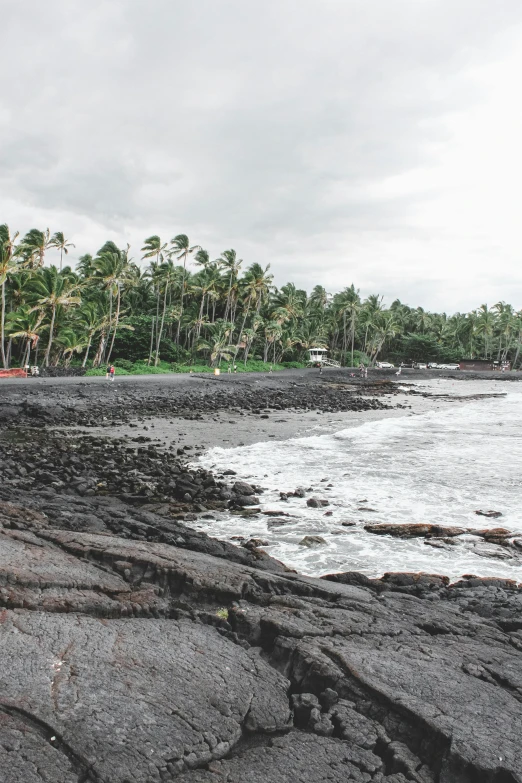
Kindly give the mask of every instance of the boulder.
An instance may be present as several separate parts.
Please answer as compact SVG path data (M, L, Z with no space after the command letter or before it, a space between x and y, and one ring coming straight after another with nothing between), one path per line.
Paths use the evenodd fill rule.
M255 494L255 489L249 484L242 481L238 481L233 484L232 491L240 496L246 496Z
M402 524L384 523L365 524L364 529L373 534L388 535L401 538L426 537L434 537L438 538L459 536L468 532L468 529L454 526L443 526L425 523L406 523Z
M299 543L299 545L304 546L310 548L324 545L327 543L325 539L320 536L316 535L306 535Z

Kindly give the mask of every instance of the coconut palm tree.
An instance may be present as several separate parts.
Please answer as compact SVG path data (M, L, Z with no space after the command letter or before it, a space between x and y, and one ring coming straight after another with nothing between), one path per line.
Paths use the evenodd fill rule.
M495 314L488 308L487 304L482 304L477 310L476 333L483 336L484 342L484 358L487 359L489 351L490 339L494 332L495 320Z
M48 247L53 247L60 250L60 272L62 271L63 255L68 255L68 248L73 248L76 246L72 243L67 241L64 236L63 232L55 232L48 244Z
M113 350L115 338L119 325L121 310L121 299L122 291L132 274L133 266L128 256L129 246L124 251L119 249L111 242L102 247L93 261L93 281L99 281L104 289L109 295L109 323L106 337L105 348L108 344L111 328L112 336L107 356L104 356L105 350L101 352L100 362L109 361ZM116 311L113 325L112 313L114 297L116 297Z
M59 331L55 339L55 344L59 345L62 350L61 356L64 360L64 366L69 367L74 353L81 353L86 347L87 343L83 336L79 336L70 328L66 327ZM54 364L58 364L59 356Z
M86 366L94 335L103 328L103 326L107 327L108 321L106 313L104 314L102 300L99 298L95 298L82 304L81 308L77 315L77 323L82 333L82 337L85 343L85 351L82 363L82 367Z
M394 314L389 311L381 311L375 321L376 330L371 343L371 352L370 357L372 366L375 366L376 361L379 354L387 340L392 339L398 333L399 329L398 325L394 318Z
M230 323L220 320L215 323L205 325L205 329L208 331L209 337L205 339L201 338L197 346L197 350L201 350L208 351L210 355L211 366L220 366L222 360L230 361L235 355L235 350L228 342L229 331L233 327Z
M0 227L0 275L1 297L0 326L0 344L2 363L3 367L7 368L7 358L5 348L5 327L6 305L6 284L17 271L19 266L18 261L15 255L15 242L18 236L18 231L11 237L8 225L3 223Z
M44 231L33 228L24 236L17 249L17 253L23 257L28 266L34 269L43 267L45 253L49 246L51 241L50 236L50 232L48 228Z
M303 315L306 304L306 291L298 290L292 282L285 285L278 291L275 294L272 301L276 308L286 313L285 321L295 321Z
M10 313L7 320L7 328L11 339L15 339L22 338L25 342L21 366L25 367L30 364L30 360L31 348L36 348L42 331L44 327L44 310L36 310L28 305L24 305L15 312Z
M236 353L240 346L246 322L248 318L252 304L255 303L255 311L258 315L262 303L267 297L271 287L273 275L267 273L271 265L269 263L264 270L259 264L255 263L250 266L243 281L244 289L244 312L242 324L238 336L238 340L236 346Z
M81 298L76 293L81 286L71 279L70 275L60 274L55 266L40 269L31 282L31 288L36 298L35 310L50 311L51 315L50 319L48 343L44 359L44 366L48 367L53 340L56 315L58 307L67 308L81 303Z
M233 249L223 251L218 261L219 266L221 267L228 278L228 287L225 308L224 318L226 321L232 309L232 294L234 283L237 279L243 260L238 258L235 250Z
M172 260L169 258L155 269L158 291L163 290L163 302L162 313L159 326L157 330L156 337L155 366L158 365L160 358L160 348L164 327L167 304L167 298L171 287L178 277L178 268L173 264Z
M356 325L358 315L361 309L361 302L358 289L356 290L353 284L348 288L346 288L334 298L334 306L340 316L342 316L343 324L343 356L346 352L347 336L347 328L349 328L351 339L351 365L353 368L354 360L354 348Z
M176 339L176 342L179 343L180 330L181 326L181 319L183 315L185 290L186 265L188 257L193 254L193 253L202 249L200 245L195 245L191 246L188 236L184 234L180 234L175 236L171 241L171 253L179 260L183 259L183 273L181 285L180 312L180 317L178 324Z

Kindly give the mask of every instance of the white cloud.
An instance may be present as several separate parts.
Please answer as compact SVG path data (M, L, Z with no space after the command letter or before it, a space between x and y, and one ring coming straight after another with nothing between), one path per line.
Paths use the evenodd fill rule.
M522 119L517 77L522 65L522 7L517 0L394 0L249 0L194 0L189 5L165 1L91 0L89 4L72 4L66 0L12 2L5 2L0 44L0 68L9 75L0 98L0 219L23 232L35 225L63 231L77 246L76 254L95 250L108 238L131 243L136 257L144 237L157 232L167 239L183 230L215 255L232 246L248 262L272 263L278 285L289 279L308 289L320 281L333 291L354 282L364 294L375 292L433 309L460 310L503 299L522 307L522 273L519 261L519 220Z

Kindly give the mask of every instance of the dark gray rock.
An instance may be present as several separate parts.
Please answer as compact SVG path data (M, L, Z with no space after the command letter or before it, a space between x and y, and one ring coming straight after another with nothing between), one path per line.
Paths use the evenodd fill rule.
M357 574L338 574L322 581L289 573L259 552L216 542L149 510L131 508L109 498L60 498L30 494L23 503L0 503L0 780L8 769L7 783L78 783L146 783L179 779L191 783L278 783L285 780L312 783L407 783L518 783L522 778L522 591L510 580L466 578L451 586L443 576L424 574L388 574L377 580ZM104 532L85 532L93 517L103 522Z
M242 481L236 481L233 486L232 489L237 495L242 496L254 495L255 491L254 487L247 483Z

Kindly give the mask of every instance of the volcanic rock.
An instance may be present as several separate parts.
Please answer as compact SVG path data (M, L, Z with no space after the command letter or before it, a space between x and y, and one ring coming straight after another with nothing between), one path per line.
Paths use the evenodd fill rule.
M468 529L450 526L442 526L424 523L403 524L381 523L368 524L363 527L366 531L374 534L389 535L402 538L423 537L452 537L461 535L468 532Z
M311 548L313 547L325 545L327 543L323 537L315 535L306 535L299 543L299 545Z

